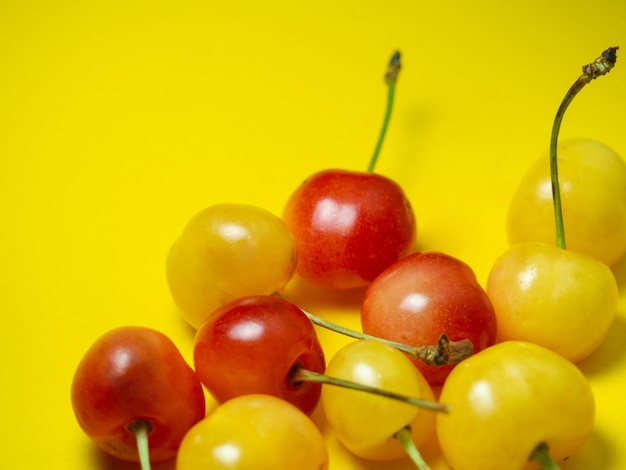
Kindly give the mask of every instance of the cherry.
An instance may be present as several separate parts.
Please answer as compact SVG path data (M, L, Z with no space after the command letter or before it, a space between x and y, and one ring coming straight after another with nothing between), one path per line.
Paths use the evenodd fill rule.
M197 376L171 340L161 332L143 327L127 326L112 330L98 338L87 351L77 366L71 388L71 403L80 427L104 451L122 460L142 463L142 468L149 468L149 462L157 463L173 459L184 436L191 427L205 416L205 402L203 389Z
M497 341L522 340L539 344L559 353L573 362L579 362L599 348L610 329L616 315L619 298L617 283L610 269L598 260L590 256L563 249L551 244L526 242L511 247L496 260L489 274L486 288L495 308L498 325Z
M258 295L243 297L227 303L216 309L200 327L196 333L194 349L195 368L201 381L219 404L237 396L254 393L272 395L290 402L306 414L311 414L317 406L321 391L321 384L306 381L295 386L288 378L296 363L314 372L324 373L325 357L313 325L300 309L288 301L271 296Z
M366 459L383 461L399 459L409 454L420 470L427 468L417 449L435 433L435 413L376 395L359 393L341 387L325 387L322 392L322 403L326 418L337 437L352 453ZM326 371L329 375L399 393L408 396L418 396L426 400L434 400L433 390L407 357L396 349L372 340L360 340L348 344L339 350L330 360Z
M391 264L412 251L415 243L415 218L409 202L399 185L386 177L377 174L338 170L324 170L310 177L292 194L283 214L283 218L294 234L298 248L297 274L314 284L333 289L345 289L365 287L381 272Z
M413 251L416 240L416 226L415 215L408 199L400 186L391 179L373 172L390 118L397 76L400 66L400 55L396 52L392 57L386 79L389 91L387 110L378 142L367 172L329 169L316 173L304 181L290 197L284 209L283 219L294 234L298 248L298 275L314 284L333 289L349 289L367 286L382 271L397 260Z
M598 141L578 138L565 140L558 143L558 175L561 192L563 217L567 235L567 246L569 250L590 255L610 266L614 265L626 254L626 163L616 152ZM542 155L529 169L514 194L509 207L507 226L507 234L510 245L531 241L553 243L556 237L554 218L554 206L547 155Z
M592 390L587 380L578 368L558 354L535 344L518 341L506 341L493 346L469 358L452 371L441 392L440 399L450 405L451 413L436 415L436 430L443 455L455 470L513 470L538 467L527 463L530 459L546 470L558 469L556 462L571 456L588 438L593 428L595 416L595 404Z
M224 469L253 470L295 469L302 470L324 470L328 468L328 451L322 434L310 418L288 402L272 396L253 394L234 398L219 406L189 431L181 444L176 463L176 470Z
M220 305L245 295L270 294L283 288L290 280L295 272L297 257L295 240L285 223L278 217L264 209L255 206L239 204L218 204L204 209L191 218L178 238L171 247L167 257L166 276L171 295L183 316L193 328L198 328L209 314Z
M435 344L443 331L453 341L466 339L472 342L474 352L478 352L494 344L496 339L496 317L492 304L485 291L479 284L473 271L467 264L458 259L440 252L426 251L412 254L396 262L375 279L366 291L361 307L361 320L363 331L368 334L407 344ZM411 358L420 371L431 385L442 385L455 364L439 367L431 367L416 358Z

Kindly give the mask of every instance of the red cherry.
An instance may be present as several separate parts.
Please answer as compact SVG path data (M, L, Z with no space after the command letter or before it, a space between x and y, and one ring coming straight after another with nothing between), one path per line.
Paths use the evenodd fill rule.
M420 252L405 257L387 269L370 285L365 294L361 309L361 319L363 331L368 334L411 345L435 344L442 333L446 333L451 341L470 339L476 353L494 344L496 335L496 319L493 307L484 289L480 286L472 269L463 262L446 254L435 252ZM429 366L416 359L411 358L432 386L442 385L454 365L435 367Z
M78 423L87 435L103 450L121 460L139 462L136 436L131 429L138 423L145 423L149 431L148 439L150 460L153 464L173 459L184 436L191 427L205 416L205 402L203 389L197 376L171 340L161 332L143 327L128 326L115 329L103 335L89 348L76 369L71 388L71 401Z
M259 295L244 297L225 304L213 312L197 331L195 340L194 353L195 368L201 381L217 401L221 403L238 396L248 394L264 394L276 396L291 403L307 414L311 414L319 401L322 386L318 383L304 382L294 385L289 376L296 366L315 372L323 373L325 369L325 358L314 327L306 315L296 305L276 297Z
M298 249L298 260L297 273L303 278L314 284L333 289L346 289L364 287L373 281L383 270L412 251L416 241L416 222L412 208L401 187L391 179L375 173L338 170L325 170L312 175L294 192L288 201L282 217L295 236Z

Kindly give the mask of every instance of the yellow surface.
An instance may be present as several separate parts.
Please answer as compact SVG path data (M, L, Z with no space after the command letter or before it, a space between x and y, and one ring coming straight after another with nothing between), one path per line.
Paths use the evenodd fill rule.
M165 283L164 262L167 250L188 219L203 207L220 202L251 202L279 214L290 192L309 174L329 166L365 170L379 130L387 94L381 78L392 50L401 49L403 62L394 114L377 171L398 180L409 196L418 215L420 248L442 250L469 263L483 284L492 263L505 248L505 213L513 189L530 163L547 149L552 118L563 95L583 66L608 47L621 44L626 55L626 3L620 0L532 0L524 2L400 2L318 1L314 2L110 1L4 1L0 6L0 303L2 326L0 330L0 467L16 469L132 469L98 452L77 426L69 403L69 386L76 363L96 337L117 325L142 324L167 332L190 359L193 334L175 310ZM620 314L602 350L582 364L597 397L597 424L592 438L564 469L626 469L626 414L622 399L626 386L626 263L614 268L621 290ZM626 157L626 65L619 62L615 70L583 90L565 117L561 137L594 137ZM301 306L348 325L357 326L360 293L330 294L294 282L286 293ZM331 469L411 469L407 461L384 465L362 462L347 455L329 434ZM330 333L320 332L328 357L347 340ZM434 469L447 469L432 445L424 453Z

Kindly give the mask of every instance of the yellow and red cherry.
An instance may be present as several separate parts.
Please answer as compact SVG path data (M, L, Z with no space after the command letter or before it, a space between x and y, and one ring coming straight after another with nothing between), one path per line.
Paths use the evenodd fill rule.
M283 218L293 233L297 242L299 259L297 270L299 276L314 284L331 289L349 289L365 287L381 272L395 261L414 250L417 230L415 216L409 201L401 187L391 179L373 172L390 118L397 76L400 66L400 55L396 52L392 57L386 79L388 90L387 109L378 141L367 172L332 169L324 170L314 174L304 181L290 197L283 211Z
M626 165L621 157L604 144L590 139L569 139L558 144L558 165L564 223L567 236L567 249L592 256L611 267L626 254ZM554 222L554 208L550 172L546 157L540 157L520 182L509 207L507 227L510 245L532 241L553 243L556 237Z
M552 349L571 361L577 362L589 356L601 345L617 313L618 301L618 289L616 280L606 264L594 257L567 249L563 209L561 201L561 183L558 171L558 136L563 116L569 104L581 89L593 79L610 71L615 64L617 48L609 48L594 62L583 68L583 73L568 91L555 117L550 144L550 178L553 201L555 244L528 242L514 245L497 259L488 277L486 288L495 308L498 324L498 341L521 340L533 342Z
M547 470L559 469L556 462L564 461L578 450L592 432L595 416L595 402L589 383L578 368L560 355L541 346L526 342L510 341L497 344L463 361L450 374L441 390L440 400L450 406L450 413L436 415L436 430L443 456L454 470L517 470L531 467L530 460Z
M158 331L144 327L126 326L109 331L96 340L87 351L76 368L71 387L71 403L78 422L83 431L104 451L121 460L141 463L143 470L150 469L150 462L157 463L173 459L184 436L191 427L205 416L205 402L203 388L198 378L169 337Z
M322 390L322 405L327 421L340 441L354 454L365 459L381 461L394 460L406 457L407 451L419 468L427 468L416 450L435 434L435 412L381 396L356 391L345 388L324 386ZM348 344L334 354L325 370L327 375L429 401L434 400L433 391L424 378L405 355L396 349L372 340L360 340Z
M272 396L254 394L237 397L217 407L204 419L191 428L182 441L176 460L176 470L197 470L201 469L226 470L274 470L278 469L323 470L328 468L328 451L322 434L309 417L288 402Z
M468 340L472 343L474 354L496 343L496 317L492 303L470 267L461 260L440 252L426 251L412 254L396 262L375 279L366 291L361 307L361 322L363 331L371 335L410 345L435 344L443 332L452 341ZM455 365L453 364L433 367L418 359L411 358L431 386L441 385Z
M191 219L169 251L166 266L167 280L172 297L183 316L193 328L198 328L211 312L224 303L246 295L268 295L283 289L294 275L297 261L297 251L295 241L289 229L280 218L266 210L251 205L231 204L218 204L202 210Z

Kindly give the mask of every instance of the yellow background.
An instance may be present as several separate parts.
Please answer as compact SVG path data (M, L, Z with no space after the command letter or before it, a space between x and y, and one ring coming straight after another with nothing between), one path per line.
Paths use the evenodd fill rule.
M224 202L254 203L279 215L288 196L307 175L329 166L365 170L381 124L386 92L382 78L391 52L398 47L404 56L395 110L377 170L402 184L418 216L420 248L444 251L471 264L483 285L493 260L506 248L505 218L508 201L525 168L547 149L552 120L561 99L584 65L608 47L622 44L626 55L626 3L620 0L556 0L449 2L277 1L273 2L24 0L0 3L0 222L0 349L0 468L92 469L101 470L138 468L109 459L92 445L76 424L69 401L69 388L75 365L89 345L103 332L123 324L154 326L171 336L189 360L193 335L173 306L164 278L164 261L168 248L192 214L209 205ZM583 449L565 465L565 469L626 469L626 414L622 398L626 388L626 260L614 268L622 292L620 314L602 350L581 365L593 385L598 407L596 431ZM626 156L626 65L619 62L615 70L583 90L566 115L561 137L595 137ZM295 283L287 291L301 306L350 326L358 326L359 293L331 294ZM385 465L362 462L347 455L329 434L331 469L409 469L408 461ZM347 340L321 331L328 357ZM424 452L434 469L447 469L432 446Z

